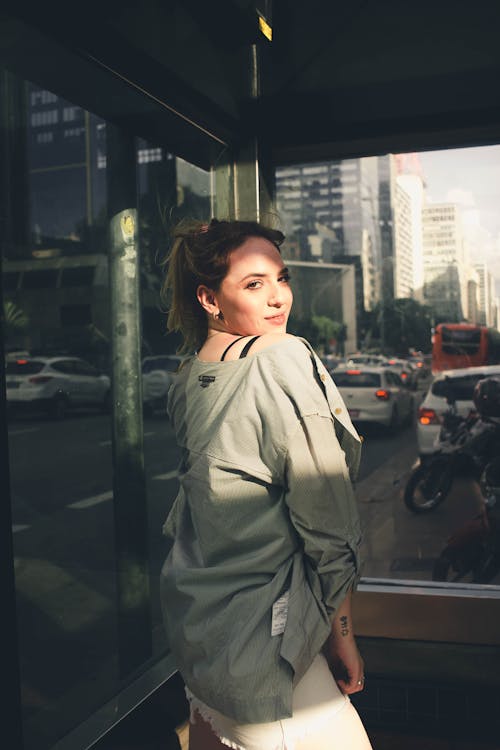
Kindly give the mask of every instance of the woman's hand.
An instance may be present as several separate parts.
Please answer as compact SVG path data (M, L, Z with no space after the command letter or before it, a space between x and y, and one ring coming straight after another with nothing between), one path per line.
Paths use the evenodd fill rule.
M364 663L356 644L352 627L351 606L351 594L349 593L342 603L332 623L332 629L329 637L324 647L324 653L334 678L344 694L351 694L361 691L364 686Z
M364 663L353 637L349 636L339 638L332 633L324 647L324 653L334 678L342 692L345 694L352 694L363 690L364 684Z

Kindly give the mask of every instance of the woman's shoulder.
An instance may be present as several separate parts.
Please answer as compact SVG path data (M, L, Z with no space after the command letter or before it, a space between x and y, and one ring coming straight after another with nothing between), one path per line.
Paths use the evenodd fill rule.
M254 341L248 354L251 355L262 355L266 358L266 354L271 358L284 359L292 359L304 362L308 359L316 357L314 350L306 339L287 333L267 333L262 335Z
M248 353L249 356L256 354L265 350L275 349L277 350L281 348L280 345L289 345L295 341L299 341L298 337L288 333L265 333L256 338L251 347Z
M290 334L263 334L252 346L251 351L254 355L256 360L261 363L262 367L268 374L272 374L279 381L283 383L289 382L304 383L308 375L313 376L317 368L318 359L309 342L301 337Z

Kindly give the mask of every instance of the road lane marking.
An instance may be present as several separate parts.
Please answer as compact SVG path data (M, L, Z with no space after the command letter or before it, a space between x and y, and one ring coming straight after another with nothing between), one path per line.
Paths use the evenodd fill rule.
M102 493L68 504L67 508L78 509L83 509L91 507L107 501L113 498L113 491L108 491L103 493ZM176 469L162 474L156 475L152 478L155 480L169 480L178 477L178 470Z
M153 476L152 479L157 480L169 480L178 477L178 470L176 469L171 471Z
M30 528L30 525L24 524L13 524L12 527L12 532L15 533L25 530Z
M83 509L94 506L101 503L112 499L113 495L113 491L108 491L103 493L92 496L70 504L69 503L67 507L75 509Z
M108 491L68 504L67 508L78 509L83 509L91 507L107 501L113 498L113 491ZM178 477L178 469L154 476L153 479L158 480L169 480Z

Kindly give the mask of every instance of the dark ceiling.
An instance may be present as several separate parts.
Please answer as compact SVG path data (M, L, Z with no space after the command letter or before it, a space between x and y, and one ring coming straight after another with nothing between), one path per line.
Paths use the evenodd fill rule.
M34 3L17 0L0 18L0 59L8 67L122 126L170 146L175 152L202 163L227 147L237 146L257 132L277 162L496 142L500 141L500 46L498 41L500 2L422 1L415 3L399 1L276 0L272 3L273 43L268 43L257 31L255 7L264 3L241 0L145 0L89 2L76 5L59 2ZM260 97L250 96L249 57L252 43L258 43L261 79Z

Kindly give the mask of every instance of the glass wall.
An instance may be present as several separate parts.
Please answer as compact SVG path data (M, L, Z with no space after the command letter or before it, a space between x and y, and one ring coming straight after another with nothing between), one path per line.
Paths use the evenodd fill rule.
M296 284L296 308L291 331L308 337L321 354L364 441L357 494L364 527L365 578L500 585L500 549L498 532L500 517L500 393L500 383L486 386L481 403L473 402L473 389L478 380L500 376L499 325L500 266L500 216L498 198L500 190L500 146L400 154L284 166L276 169L277 207L287 238L284 253Z
M5 210L2 249L2 284L4 304L8 429L19 645L26 749L43 750L53 744L119 692L127 680L119 665L110 408L110 311L108 277L106 122L76 104L2 69L2 153L7 155L1 166ZM209 218L213 200L210 173L174 156L165 146L136 139L142 318L144 435L152 634L152 660L166 651L159 609L158 576L166 552L161 530L176 491L177 450L165 411L165 400L178 342L165 334L165 316L158 299L170 225L185 215Z

